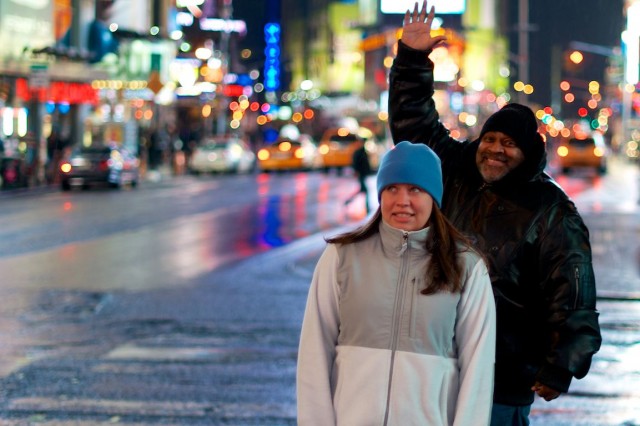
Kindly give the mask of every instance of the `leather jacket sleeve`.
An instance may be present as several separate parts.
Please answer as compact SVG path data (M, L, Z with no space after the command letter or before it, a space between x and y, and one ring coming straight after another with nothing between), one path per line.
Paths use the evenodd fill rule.
M579 379L585 376L589 370L592 357L600 348L601 338L596 307L596 290L588 231L572 203L563 203L552 208L545 214L549 221L550 227L540 244L540 275L543 279L542 284L542 291L547 308L546 319L551 335L550 347L543 365L538 372L537 379L542 383L559 391L567 392L572 376Z
M390 71L389 114L390 129L394 143L404 141L419 142L427 144L439 154L438 149L442 150L452 145L448 129L440 122L433 98L434 90L433 75L434 63L427 57L431 52L419 51L408 47L399 40L398 54ZM440 141L439 147L433 146L436 141Z

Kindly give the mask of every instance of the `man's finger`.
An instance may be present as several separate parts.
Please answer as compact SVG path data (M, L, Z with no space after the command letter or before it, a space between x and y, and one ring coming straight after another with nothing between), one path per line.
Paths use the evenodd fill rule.
M422 7L420 11L420 17L419 15L420 21L421 22L425 22L425 19L427 15L426 7L427 9L427 4L426 0L423 0Z

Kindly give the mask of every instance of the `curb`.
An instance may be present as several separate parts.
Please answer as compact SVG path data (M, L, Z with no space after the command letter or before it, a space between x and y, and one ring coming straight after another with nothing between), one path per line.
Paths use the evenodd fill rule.
M598 291L596 295L596 300L613 301L640 301L640 292L624 292L608 291Z

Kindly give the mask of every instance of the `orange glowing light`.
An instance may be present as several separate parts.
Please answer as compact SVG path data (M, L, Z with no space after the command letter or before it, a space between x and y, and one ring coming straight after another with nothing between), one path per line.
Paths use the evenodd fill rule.
M279 143L279 150L285 152L290 150L292 146L290 142L286 141Z
M575 64L579 64L583 61L584 57L582 53L578 51L574 51L569 55L569 59Z
M262 161L263 161L267 160L270 156L269 152L268 150L263 148L264 149L259 150L257 154L258 159Z

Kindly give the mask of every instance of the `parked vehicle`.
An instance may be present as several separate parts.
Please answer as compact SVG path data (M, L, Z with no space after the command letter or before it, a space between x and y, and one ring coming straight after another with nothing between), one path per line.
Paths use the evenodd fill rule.
M373 170L377 170L378 165L381 157L387 149L383 143L377 141L372 131L364 127L360 127L355 131L345 127L331 128L325 131L318 146L319 166L326 171L332 168L340 170L351 166L353 153L362 144L364 144Z
M237 136L222 136L204 139L194 150L189 160L188 168L191 172L196 174L203 173L247 173L253 170L255 166L255 155L247 143Z
M575 137L562 139L556 150L558 160L558 164L563 173L568 173L572 168L581 167L592 168L596 170L598 174L604 174L607 170L607 164L608 150L601 135L596 132L592 135L579 138Z
M317 151L317 147L309 135L301 134L297 138L281 137L273 143L260 149L257 154L257 164L259 169L266 172L275 171L307 171L312 169L316 166Z
M139 159L127 150L115 145L94 145L87 147L82 146L73 150L69 156L61 162L59 169L61 186L62 190L68 191L75 186L80 186L85 189L94 184L106 184L114 188L119 188L127 184L134 188L139 180Z
M640 145L638 141L632 139L626 143L623 150L626 156L630 161L639 162L640 160Z

